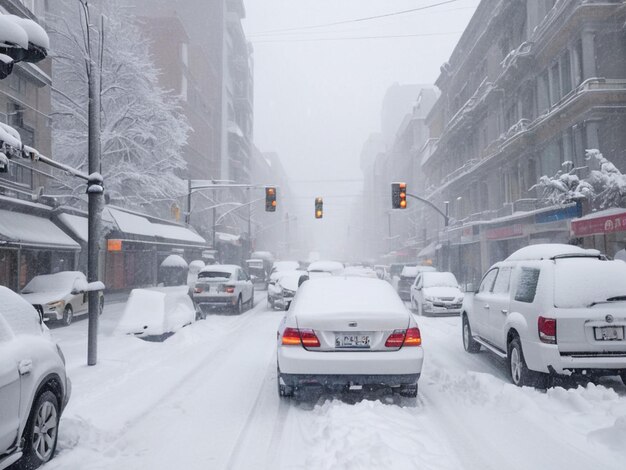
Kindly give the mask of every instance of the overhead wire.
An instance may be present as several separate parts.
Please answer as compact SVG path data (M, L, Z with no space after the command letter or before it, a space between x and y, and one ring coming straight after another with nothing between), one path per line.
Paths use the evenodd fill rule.
M440 36L460 34L463 32L461 31L454 31L452 32L422 33L415 34L397 35L362 36L332 37L311 38L279 39L272 39L252 40L253 44L272 43L282 43L286 42L290 43L307 42L345 41L348 40L362 40L385 39L391 39L408 38L423 37Z

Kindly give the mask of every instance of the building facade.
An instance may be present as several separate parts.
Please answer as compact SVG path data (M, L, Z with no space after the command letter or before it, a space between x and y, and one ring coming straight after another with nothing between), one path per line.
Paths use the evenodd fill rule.
M443 232L443 223L435 213L427 215L423 224L427 239L439 241L442 250L448 250L449 267L462 279L472 283L491 264L527 244L545 242L570 242L570 219L581 215L581 207L548 208L533 187L541 175L553 176L564 164L585 169L585 149L598 149L622 171L626 170L626 6L623 1L482 0L447 64L443 65L436 83L442 94L427 119L432 139L422 151L422 168L428 200L441 207L448 202L452 227Z

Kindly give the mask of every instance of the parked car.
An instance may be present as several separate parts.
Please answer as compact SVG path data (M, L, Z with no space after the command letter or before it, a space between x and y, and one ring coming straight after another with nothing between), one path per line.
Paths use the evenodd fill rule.
M291 271L300 269L300 263L297 261L290 261L286 260L284 261L275 261L273 264L270 275L277 272L282 271Z
M238 314L242 313L246 307L251 309L254 305L254 286L246 272L238 265L210 265L200 271L194 291L194 301L201 312L205 315L216 310L231 310Z
M476 353L483 347L508 361L512 382L518 386L529 385L546 387L550 375L562 374L595 377L606 375L619 375L626 385L626 264L621 261L610 261L596 251L567 245L552 244L530 246L517 251L504 261L494 264L483 277L476 295L466 295L462 313L462 334L464 347L467 352Z
M40 316L30 303L8 289L0 285L0 470L18 461L23 468L33 469L50 460L54 455L57 443L60 418L71 394L71 383L66 374L64 357L60 348L51 339L49 333Z
M365 277L374 279L378 278L377 274L372 268L361 266L351 266L345 268L343 272L343 276L360 277Z
M379 279L384 280L391 283L391 277L389 273L389 267L385 265L376 265L375 264L374 269Z
M36 276L22 289L21 294L24 299L33 305L45 321L61 321L66 326L71 324L75 316L88 314L88 283L84 273L76 271L65 271L54 274ZM99 291L99 311L101 315L104 305L104 293Z
M188 267L187 280L187 285L189 290L189 294L192 299L193 297L193 292L197 279L199 272L206 266L203 260L195 260L190 262Z
M188 264L183 257L173 253L165 258L160 265L159 270L159 279L163 284L165 286L176 286L185 285L187 280L189 267Z
M460 314L464 296L453 273L447 272L431 272L427 271L419 273L411 287L411 305L412 309L421 315L434 314Z
M418 274L422 272L432 272L436 271L434 267L428 266L405 266L401 272L400 278L397 284L397 291L399 295L402 300L411 301L411 286L413 285Z
M350 388L367 387L390 387L392 391L411 397L417 396L417 383L421 373L423 358L420 331L413 317L390 285L384 281L376 279L334 276L320 279L313 279L302 284L278 329L277 344L278 391L281 397L297 396L302 398L311 387L315 390L343 391Z
M282 304L279 302L279 298L282 297L282 286L278 283L282 277L289 276L299 276L307 275L307 271L295 270L289 270L285 271L281 271L277 272L272 275L268 284L267 293L267 301L268 307L273 308L271 309L278 307L283 308Z
M267 282L265 269L264 264L264 260L260 259L246 259L246 265L247 271L254 285L262 288L266 288Z

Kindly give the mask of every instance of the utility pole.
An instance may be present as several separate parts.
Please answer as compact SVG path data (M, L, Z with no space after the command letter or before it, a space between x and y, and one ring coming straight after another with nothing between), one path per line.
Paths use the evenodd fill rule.
M100 124L100 58L94 58L91 48L92 47L90 30L91 26L88 6L86 2L81 2L84 14L88 60L87 64L88 94L89 98L88 107L88 164L89 178L87 191L88 195L88 262L87 277L89 283L99 281L99 264L103 199L103 180L100 173L101 169L100 151L101 147ZM97 364L97 342L100 301L98 291L88 291L88 365L92 366Z

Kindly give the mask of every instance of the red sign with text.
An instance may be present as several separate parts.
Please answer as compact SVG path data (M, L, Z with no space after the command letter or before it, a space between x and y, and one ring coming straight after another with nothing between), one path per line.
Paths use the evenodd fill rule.
M626 231L626 212L607 216L575 221L572 222L572 232L574 236L581 237L597 234L602 234Z

